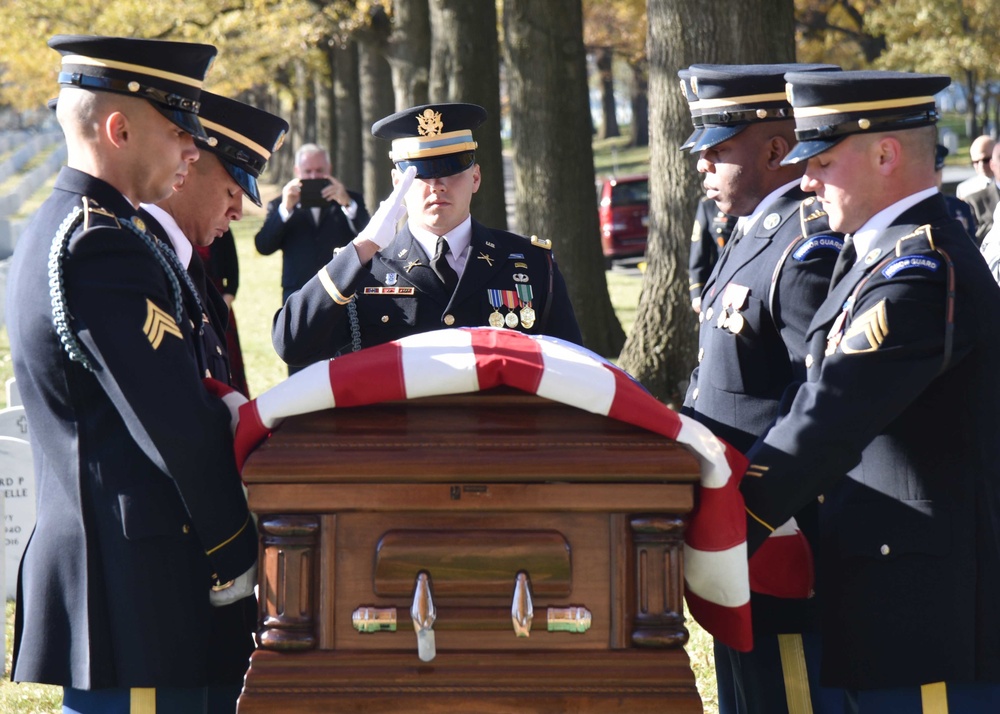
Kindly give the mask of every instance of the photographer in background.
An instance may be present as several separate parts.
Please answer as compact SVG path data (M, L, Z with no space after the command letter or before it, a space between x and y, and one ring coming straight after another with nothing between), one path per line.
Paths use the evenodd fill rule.
M296 151L294 170L295 177L283 187L281 196L268 203L266 219L254 240L259 253L269 255L280 249L283 253L282 285L284 301L329 262L335 250L349 244L368 223L369 217L361 194L347 190L339 180L331 176L331 163L328 151L317 144L304 144Z

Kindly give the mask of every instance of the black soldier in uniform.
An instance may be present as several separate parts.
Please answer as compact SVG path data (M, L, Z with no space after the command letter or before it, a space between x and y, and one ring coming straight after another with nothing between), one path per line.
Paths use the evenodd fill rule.
M485 110L472 104L436 104L410 108L376 122L372 129L375 136L392 140L393 178L396 188L352 245L353 249L342 250L301 289L292 295L275 317L272 336L276 351L288 364L301 365L425 331L450 327L491 325L536 334L545 334L581 343L580 333L561 273L555 264L549 239L527 238L483 226L469 216L470 197L479 189L480 175L472 132L485 118ZM395 234L400 202L406 200L408 223Z
M692 306L696 314L700 312L703 288L709 277L737 222L735 218L728 215L719 209L715 201L707 197L699 201L693 226L689 256L689 287Z
M1000 701L1000 474L995 453L1000 436L1000 400L1000 290L961 224L951 218L934 181L935 95L950 84L948 76L869 72L787 73L799 142L785 161L807 165L802 186L814 191L828 213L831 226L853 236L845 245L830 294L808 326L808 381L800 387L787 412L747 454L751 464L741 484L748 512L748 548L751 554L777 524L810 503L818 504L821 551L817 575L822 588L823 682L847 689L849 710L858 714L945 711L956 713L996 711Z
M202 78L216 52L212 46L104 37L56 36L48 44L63 54L57 115L68 142L68 164L17 244L8 286L8 320L15 373L33 429L32 446L37 478L37 521L19 570L12 679L63 686L65 711L86 713L148 710L206 712L213 667L246 665L245 643L211 643L215 610L252 594L256 579L257 539L233 458L229 409L205 390L196 359L194 331L203 317L183 269L136 215L139 203L162 200L199 155L192 135L204 135L196 116Z
M699 154L698 165L707 195L725 215L739 216L739 224L701 292L699 364L693 373L683 409L741 451L746 451L777 417L782 399L805 379L805 333L815 310L826 296L835 261L844 238L831 231L819 204L799 187L802 169L780 165L794 143L791 109L784 92L784 73L793 67L819 72L836 69L829 65L695 65L689 68L702 128L690 151ZM797 696L816 713L829 711L831 693L818 687L819 656L815 600L784 600L755 593L750 600L754 633L754 651L743 654L717 641L714 650L721 714L778 714L798 710L794 704ZM814 536L814 513L807 510L794 514L805 536Z
M200 372L227 384L231 384L226 335L229 310L222 296L207 277L204 264L192 246L208 246L228 229L230 222L241 220L243 194L247 195L257 206L262 206L257 181L271 154L283 141L289 125L284 120L260 109L206 91L202 92L199 118L207 136L195 142L201 153L187 175L169 196L156 204L142 204L142 215L150 229L165 245L173 247L181 263L186 266L199 293L207 322L196 331L202 339L198 353Z

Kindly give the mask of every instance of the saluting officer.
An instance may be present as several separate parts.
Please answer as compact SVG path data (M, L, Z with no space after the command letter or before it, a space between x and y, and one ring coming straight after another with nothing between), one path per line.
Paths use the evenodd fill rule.
M723 213L739 217L739 224L701 292L699 364L692 374L683 409L741 451L746 451L777 417L783 397L805 378L805 334L815 310L826 296L833 267L844 238L830 230L821 205L799 187L802 168L780 164L794 143L791 109L785 95L784 73L793 67L819 74L836 68L830 65L778 65L692 65L690 79L702 127L692 146L707 195ZM715 660L721 714L779 714L797 711L796 697L817 712L829 711L831 693L818 687L819 655L815 600L787 600L754 593L751 600L754 650L744 654L716 641ZM814 536L815 513L807 510L794 514L805 536Z
M751 464L741 484L747 507L748 547L751 554L775 526L807 504L818 502L822 557L817 576L822 585L823 680L848 691L850 710L859 714L997 711L1000 695L1000 476L995 451L1000 439L1000 373L1000 290L961 224L951 218L935 181L936 110L934 96L950 84L948 76L863 71L787 74L799 142L784 163L806 166L802 187L817 193L833 228L852 235L842 254L843 274L809 325L808 382L800 387L785 416L748 453Z
M276 351L288 364L303 365L424 331L461 326L490 326L558 337L580 344L581 337L565 284L553 257L551 239L528 238L486 227L470 217L470 201L482 181L472 132L486 117L485 109L473 104L454 103L416 106L377 121L371 129L375 136L391 140L394 190L359 236L289 299L274 318L272 337ZM400 204L404 200L409 219L399 232L394 232Z
M216 52L213 46L174 42L59 35L48 42L63 55L56 115L67 138L68 164L17 244L8 286L8 323L15 373L33 429L32 447L37 479L37 521L19 570L12 679L63 686L66 712L206 711L213 666L246 664L246 646L211 643L215 609L253 593L258 545L233 455L229 410L203 388L194 348L202 314L182 266L146 229L136 210L140 203L161 201L199 156L192 135L205 136L196 116L203 76Z
M244 193L258 207L262 205L257 180L272 154L283 142L288 129L286 121L263 110L207 91L202 91L199 118L207 137L195 139L201 155L184 178L178 181L170 195L157 203L142 205L142 215L151 231L175 251L179 260L188 270L200 296L206 322L195 331L202 339L196 344L199 368L203 375L231 385L226 337L229 309L220 293L208 279L203 262L192 246L208 246L228 229L231 221L241 220Z

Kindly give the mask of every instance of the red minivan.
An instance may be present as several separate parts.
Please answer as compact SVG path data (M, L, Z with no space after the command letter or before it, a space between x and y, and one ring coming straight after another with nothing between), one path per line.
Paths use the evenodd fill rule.
M603 255L608 263L615 259L642 256L646 249L649 202L648 175L632 175L604 179L600 187L599 200L599 215L600 231Z

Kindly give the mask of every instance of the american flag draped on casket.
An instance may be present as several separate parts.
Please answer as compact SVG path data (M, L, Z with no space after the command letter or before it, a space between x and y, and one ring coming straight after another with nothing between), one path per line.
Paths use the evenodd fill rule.
M747 565L744 503L737 487L747 465L744 456L697 422L664 406L624 371L579 346L550 337L530 336L500 328L457 328L419 334L308 367L251 401L217 383L213 386L234 412L235 448L239 466L285 417L312 411L431 396L474 392L504 385L656 432L689 448L701 463L700 489L685 537L684 563L687 605L692 616L713 636L740 651L752 649L749 589L783 597L806 597L812 586L811 556L806 542L792 522L775 533Z

